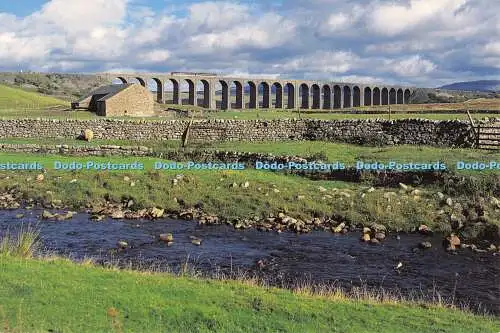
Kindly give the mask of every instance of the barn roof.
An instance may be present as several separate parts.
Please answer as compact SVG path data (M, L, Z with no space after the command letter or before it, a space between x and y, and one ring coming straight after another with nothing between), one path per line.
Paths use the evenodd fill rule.
M110 85L102 86L96 89L80 99L78 102L80 102L87 98L91 96L98 95L105 95L98 100L102 101L105 100L113 96L131 86L133 84L112 84Z

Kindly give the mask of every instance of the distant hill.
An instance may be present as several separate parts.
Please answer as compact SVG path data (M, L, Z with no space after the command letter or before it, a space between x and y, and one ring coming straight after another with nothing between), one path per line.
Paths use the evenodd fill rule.
M481 80L477 81L458 82L454 83L440 87L440 89L454 90L473 91L496 92L500 92L500 80Z
M15 86L27 91L32 91L46 95L50 95L68 101L73 101L88 93L98 87L110 83L103 80L99 77L94 75L76 74L44 73L35 73L28 72L24 73L0 73L0 84L11 86Z
M57 106L69 106L68 102L49 96L45 96L35 92L24 91L24 90L3 85L0 85L0 109L37 109L50 107Z

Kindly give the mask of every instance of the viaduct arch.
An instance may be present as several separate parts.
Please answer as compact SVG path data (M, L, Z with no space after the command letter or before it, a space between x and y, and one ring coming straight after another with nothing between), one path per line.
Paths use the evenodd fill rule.
M200 106L205 108L226 110L231 109L294 109L298 108L332 110L363 106L389 105L396 104L408 104L416 88L412 87L316 81L292 80L276 80L252 78L240 78L219 76L214 74L178 73L149 74L143 73L105 73L99 75L110 82L129 83L136 83L155 90L156 101L163 104L186 105Z

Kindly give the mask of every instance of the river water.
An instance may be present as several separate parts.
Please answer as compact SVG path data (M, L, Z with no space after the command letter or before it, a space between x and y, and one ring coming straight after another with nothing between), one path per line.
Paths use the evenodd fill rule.
M208 226L189 221L163 220L105 220L100 222L90 221L88 214L80 213L66 221L48 221L38 219L41 211L31 210L0 211L0 235L8 231L12 233L29 226L38 228L45 249L77 259L90 257L101 263L111 262L138 268L153 267L158 270L177 270L186 261L194 268L209 275L216 271L228 273L241 272L252 273L275 285L288 286L301 281L314 284L333 285L348 289L354 286L362 286L429 298L437 297L438 293L446 299L454 299L456 303L468 303L472 308L500 314L500 256L492 253L474 253L468 249L459 250L456 254L449 253L441 246L442 236L427 237L415 234L388 235L387 239L379 245L362 244L357 233L343 235L320 231L299 235L292 233L263 232L252 229L238 230L226 225ZM170 247L158 239L160 233L173 233L174 243ZM427 250L416 250L417 245L424 240L430 241L433 246ZM118 250L117 243L121 239L129 244L128 249ZM203 240L200 246L192 244L192 236ZM26 214L23 218L15 218L18 213Z

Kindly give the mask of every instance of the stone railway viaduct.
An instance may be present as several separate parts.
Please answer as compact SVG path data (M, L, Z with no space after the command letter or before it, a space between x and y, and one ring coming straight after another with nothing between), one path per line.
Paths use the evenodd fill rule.
M210 109L251 109L264 108L287 109L340 109L361 106L407 104L415 89L411 87L346 83L321 81L225 77L214 74L196 73L172 73L165 74L127 73L107 73L98 75L111 82L118 79L123 83L137 82L145 87L156 83L156 97L157 103L167 103L165 88L166 84L172 84L172 98L167 102L178 105L183 104L181 86L188 86L188 95L187 104L200 106ZM202 86L203 98L198 100L198 86ZM232 97L232 91L235 95L235 104L231 103ZM216 91L220 91L220 96L217 95Z

